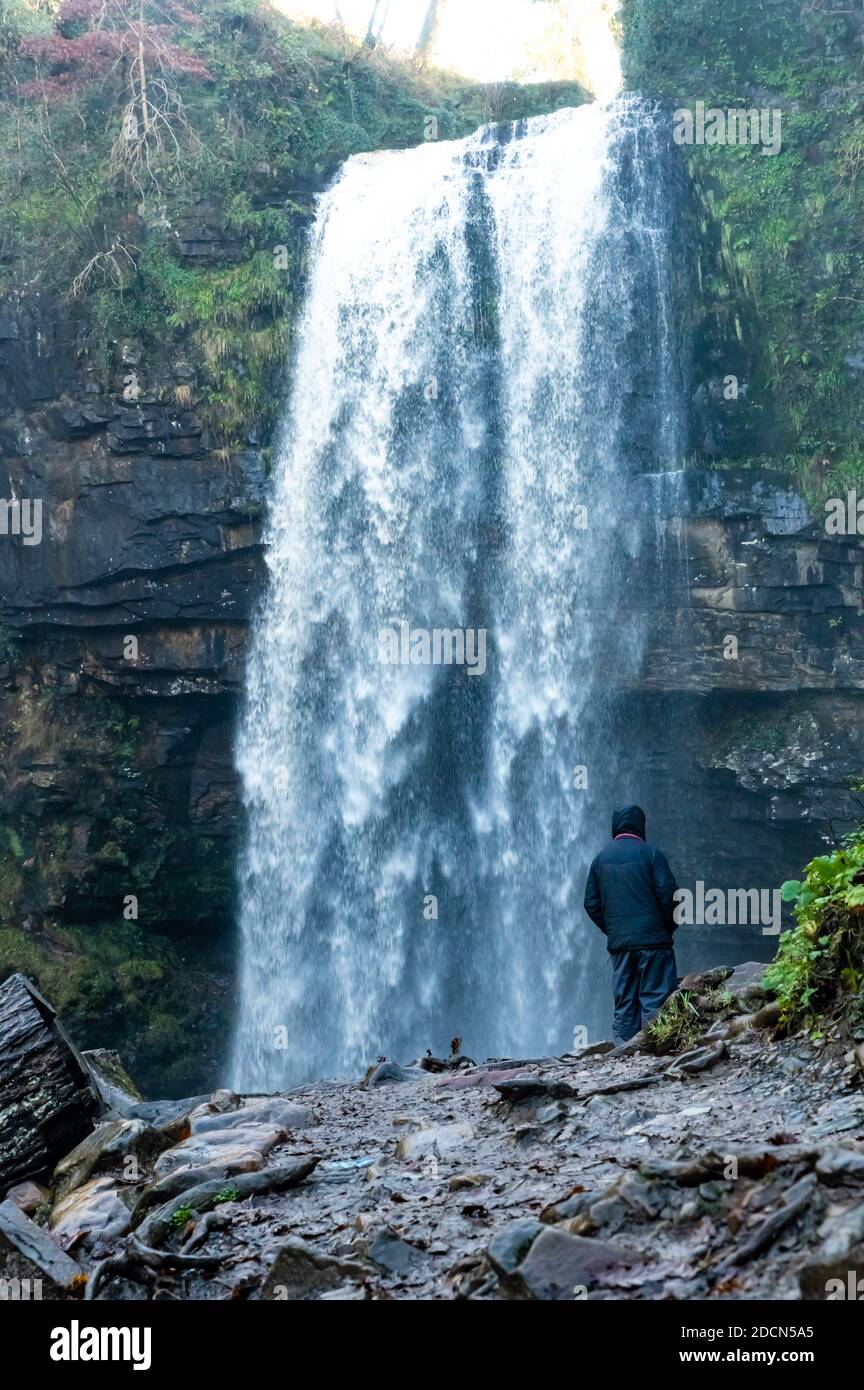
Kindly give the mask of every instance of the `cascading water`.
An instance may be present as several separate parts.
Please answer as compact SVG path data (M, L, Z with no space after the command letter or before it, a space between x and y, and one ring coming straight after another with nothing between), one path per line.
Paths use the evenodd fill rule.
M466 141L350 159L320 205L269 526L270 585L253 643L238 754L249 823L241 875L240 1007L231 1082L246 1089L277 1089L319 1074L354 1074L381 1054L406 1060L459 1034L472 1055L526 1056L570 1046L574 1025L593 1031L605 1023L602 941L581 915L586 864L605 833L607 800L628 786L620 693L639 669L644 621L628 590L628 564L639 542L628 500L634 475L675 466L680 453L677 369L668 271L672 236L671 156L663 120L641 103L623 99L481 132ZM403 636L404 632L466 631L474 663L430 664L418 638L414 665L382 661L382 632Z

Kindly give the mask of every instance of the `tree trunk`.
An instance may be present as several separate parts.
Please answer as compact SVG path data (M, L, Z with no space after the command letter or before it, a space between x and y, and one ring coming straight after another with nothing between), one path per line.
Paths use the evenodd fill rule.
M364 42L368 46L373 47L377 40L376 25L380 9L381 0L375 0L374 7L369 22Z
M422 59L426 57L433 45L441 18L443 9L442 0L430 0L415 52L415 56Z
M0 986L0 1199L12 1185L28 1178L48 1178L57 1162L89 1133L103 1109L86 1066L60 1026L54 1010L23 974L14 974Z
M143 127L145 136L149 133L150 125L148 90L145 58L144 35L144 7L143 0L140 0L139 9L138 34L138 47L137 62L139 74L140 98L140 103Z

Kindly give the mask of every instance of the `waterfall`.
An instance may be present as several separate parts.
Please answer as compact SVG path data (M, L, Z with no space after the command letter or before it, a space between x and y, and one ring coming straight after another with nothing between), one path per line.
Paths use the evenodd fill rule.
M407 1060L459 1037L471 1055L523 1057L570 1047L575 1027L593 1033L606 1023L606 950L580 909L586 865L607 834L606 807L631 778L621 693L639 671L645 619L631 589L640 533L631 480L680 462L680 402L671 271L675 232L668 122L640 101L624 99L481 131L466 140L350 159L320 202L310 250L310 274L274 479L268 534L269 587L254 634L237 752L248 824L240 872L240 1001L231 1080L237 1087L272 1090L321 1074L356 1074L381 1055Z

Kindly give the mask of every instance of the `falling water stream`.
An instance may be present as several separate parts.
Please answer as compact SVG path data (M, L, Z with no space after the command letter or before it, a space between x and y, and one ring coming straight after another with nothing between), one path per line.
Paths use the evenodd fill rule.
M463 141L351 158L320 202L269 518L269 586L255 631L237 751L248 822L241 872L240 1002L231 1080L246 1089L274 1090L319 1075L355 1075L382 1054L406 1061L459 1035L471 1056L526 1057L569 1047L575 1026L594 1032L605 1023L604 950L580 912L585 868L606 831L605 807L627 773L621 692L640 670L646 618L631 594L633 557L640 545L633 479L678 466L682 449L671 266L676 236L668 138L661 117L643 102L624 99L485 130ZM437 630L485 637L485 662L401 664L383 659L382 634Z

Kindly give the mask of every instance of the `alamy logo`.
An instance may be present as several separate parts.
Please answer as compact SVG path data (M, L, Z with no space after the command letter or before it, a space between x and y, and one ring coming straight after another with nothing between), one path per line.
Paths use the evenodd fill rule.
M151 1369L151 1328L81 1327L77 1320L73 1320L70 1327L56 1327L51 1332L50 1358L55 1361L119 1361L132 1362L134 1371Z
M828 535L864 535L864 497L859 498L856 490L850 490L845 498L831 498L826 501L825 506L826 513L825 530Z
M698 101L693 109L685 108L676 109L673 114L673 140L679 145L762 146L761 153L770 156L779 154L782 144L782 114L780 108L740 109L706 108L704 101Z
M779 935L781 923L781 895L779 889L706 889L704 882L697 881L694 892L680 887L675 894L674 922L679 925L761 925L763 935Z
M23 1279L15 1278L10 1279L2 1278L0 1282L0 1301L42 1301L42 1281L38 1279L32 1280L28 1278Z
M419 666L424 665L460 665L466 667L468 675L479 676L486 672L486 629L439 629L413 628L403 619L398 629L394 627L384 628L379 631L379 661L385 665Z
M0 536L20 536L24 545L38 545L42 539L42 499L20 499L14 498L10 500L0 498Z
M864 1301L864 1279L859 1279L856 1271L848 1271L845 1281L839 1277L828 1279L825 1286L826 1301Z

